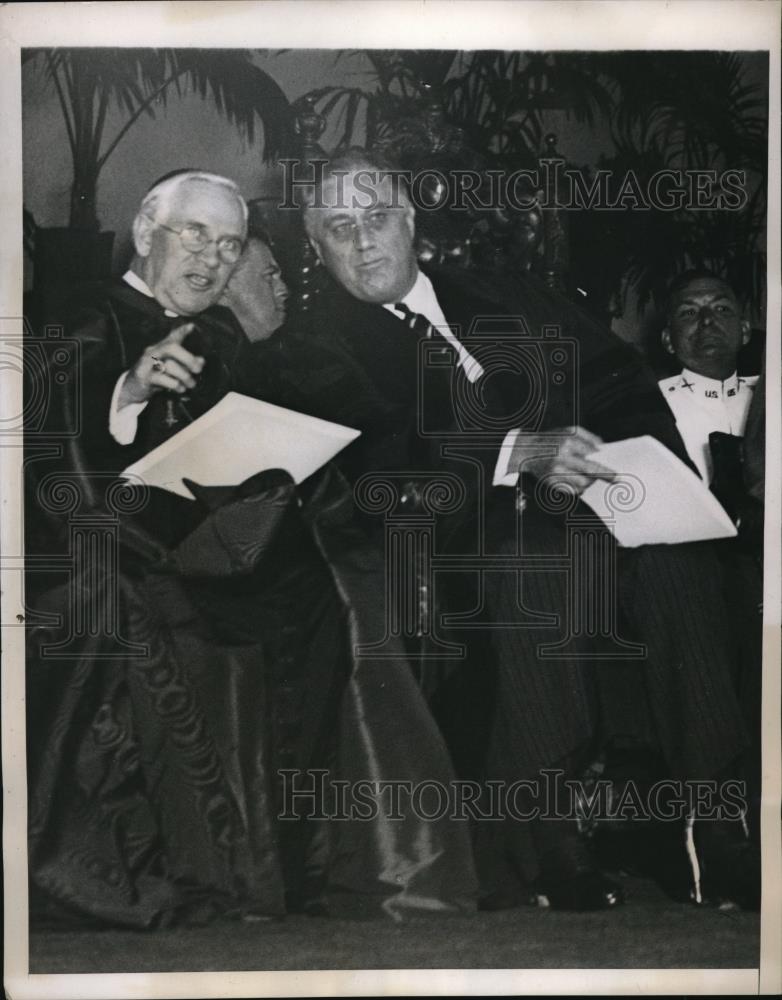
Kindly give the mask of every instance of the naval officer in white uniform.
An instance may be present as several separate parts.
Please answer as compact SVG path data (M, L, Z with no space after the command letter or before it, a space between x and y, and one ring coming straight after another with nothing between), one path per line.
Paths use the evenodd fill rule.
M737 354L750 338L749 322L745 320L732 288L723 280L707 271L688 271L677 277L670 289L666 327L662 333L663 347L683 365L680 373L660 381L659 386L676 419L678 428L690 456L704 480L711 484L714 472L708 434L717 431L743 438L749 406L758 377L739 377L736 368Z

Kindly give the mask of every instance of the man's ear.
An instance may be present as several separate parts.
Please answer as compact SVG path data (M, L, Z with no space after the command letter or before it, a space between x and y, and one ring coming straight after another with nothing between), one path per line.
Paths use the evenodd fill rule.
M741 342L742 346L746 345L749 341L751 337L751 328L750 324L748 320L742 320L740 326L742 338Z
M661 341L663 346L669 354L675 355L675 349L672 342L669 328L667 326L662 330L661 337Z
M305 211L303 220L304 228L307 238L316 255L319 263L322 264L322 256L317 238L315 234L315 220Z
M310 233L308 236L309 241L316 255L319 264L323 265L323 257L321 251L320 245L317 239Z
M140 213L134 219L132 228L132 232L135 249L138 256L144 258L149 255L151 248L152 233L154 229L154 221L144 214Z
M405 208L405 220L411 236L411 238L415 236L415 208L408 202Z

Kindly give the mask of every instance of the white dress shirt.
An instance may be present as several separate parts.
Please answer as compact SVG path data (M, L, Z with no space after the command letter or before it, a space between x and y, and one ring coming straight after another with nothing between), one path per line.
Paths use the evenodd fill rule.
M429 322L454 350L457 358L457 365L462 368L468 381L473 383L483 376L484 370L478 361L457 338L445 317L430 280L423 272L419 271L414 286L401 302L413 312L424 316ZM493 485L515 486L518 480L518 473L508 473L508 465L519 430L512 430L506 436L502 444L494 472ZM404 318L400 311L395 308L395 304L384 304L384 308L398 316Z
M714 474L708 439L710 432L719 431L741 437L744 433L748 410L758 376L739 378L735 372L725 380L711 379L684 368L680 374L661 380L658 384L676 420L677 426L688 453L705 482L710 483Z
M429 322L454 350L457 356L457 363L463 370L469 382L474 383L484 374L484 369L457 338L443 314L430 279L420 270L412 290L400 301L413 312L424 316ZM400 312L396 310L394 304L387 304L383 307L399 316Z
M119 378L112 395L109 417L109 430L112 437L121 445L130 445L136 438L138 418L147 405L147 401L127 404L120 409L118 404L122 388L129 372L125 371ZM153 294L146 283L133 270L129 270L122 276L125 282L137 291L153 299ZM177 314L169 310L165 310L165 315L174 318Z

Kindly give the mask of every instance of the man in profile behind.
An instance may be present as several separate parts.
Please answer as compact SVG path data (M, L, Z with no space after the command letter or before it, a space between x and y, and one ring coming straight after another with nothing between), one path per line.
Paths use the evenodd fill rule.
M260 231L251 229L243 254L224 289L220 302L232 311L249 341L255 343L267 340L284 324L286 317L286 304L289 294L288 289L283 279L281 269L275 258L268 236Z

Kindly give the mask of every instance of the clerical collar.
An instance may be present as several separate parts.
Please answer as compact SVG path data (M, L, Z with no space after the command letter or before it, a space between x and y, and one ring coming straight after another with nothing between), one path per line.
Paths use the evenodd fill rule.
M155 297L152 291L143 279L133 271L128 269L121 279L137 291L146 296L154 299ZM178 314L168 309L164 309L164 313L167 317L176 318Z
M709 378L685 368L681 373L678 387L695 395L707 399L721 399L736 396L739 389L740 380L736 372L724 380Z

